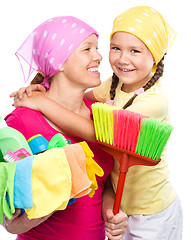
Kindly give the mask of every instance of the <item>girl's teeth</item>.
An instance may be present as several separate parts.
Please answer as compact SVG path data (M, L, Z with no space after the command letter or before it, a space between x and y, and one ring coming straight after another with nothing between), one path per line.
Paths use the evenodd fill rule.
M122 71L127 72L131 71L133 70L127 69L121 69Z

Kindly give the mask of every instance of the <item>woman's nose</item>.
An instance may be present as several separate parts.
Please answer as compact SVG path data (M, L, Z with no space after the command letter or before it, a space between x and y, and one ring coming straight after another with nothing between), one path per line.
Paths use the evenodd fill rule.
M96 50L94 58L95 60L96 61L100 63L101 62L103 58L101 54L99 53L97 49Z

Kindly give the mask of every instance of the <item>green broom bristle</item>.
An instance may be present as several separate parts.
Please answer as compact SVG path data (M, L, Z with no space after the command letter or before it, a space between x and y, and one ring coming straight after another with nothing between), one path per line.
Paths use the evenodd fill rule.
M171 133L173 129L174 128L170 125L166 123L162 123L157 121L157 120L150 118L144 118L141 123L141 128L140 132L136 149L136 153L140 155L148 157L157 160L159 160L161 156L163 150Z
M106 104L100 103L96 103L92 105L96 139L109 144L125 150L132 151L140 155L156 160L160 160L161 154L173 129L173 128L170 124L158 122L157 120L150 118L143 117L142 115L126 110L120 110L113 106Z

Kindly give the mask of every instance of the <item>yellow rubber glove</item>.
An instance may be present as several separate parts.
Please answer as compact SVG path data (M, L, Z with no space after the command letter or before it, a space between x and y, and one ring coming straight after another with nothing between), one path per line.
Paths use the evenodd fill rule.
M89 194L90 197L94 197L93 196L95 192L98 188L97 180L95 175L102 177L104 175L104 171L103 170L93 159L94 155L92 151L90 149L87 143L84 141L79 143L82 147L85 153L87 159L86 160L86 169L89 180L92 182L90 188L91 188L91 192Z

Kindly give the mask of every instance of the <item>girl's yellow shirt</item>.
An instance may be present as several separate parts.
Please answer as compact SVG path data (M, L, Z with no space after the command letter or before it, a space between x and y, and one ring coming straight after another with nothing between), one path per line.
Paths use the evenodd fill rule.
M140 166L134 166L130 168L127 174L121 206L121 209L129 215L137 214L150 215L162 211L170 205L174 200L176 196L176 193L172 185L169 180L169 172L166 160L167 150L166 146L161 157L161 162L154 167ZM127 109L156 119L159 121L169 123L169 119L168 102L162 90L161 84L161 80L145 92L136 97L132 105ZM109 94L111 83L111 77L109 79L93 90L94 95L98 101L105 102L111 98ZM134 92L130 93L126 93L121 90L122 83L119 83L116 92L114 103L115 106L122 108L125 104L134 94ZM115 192L116 190L119 173L119 163L115 160L113 170L111 174L111 178Z

